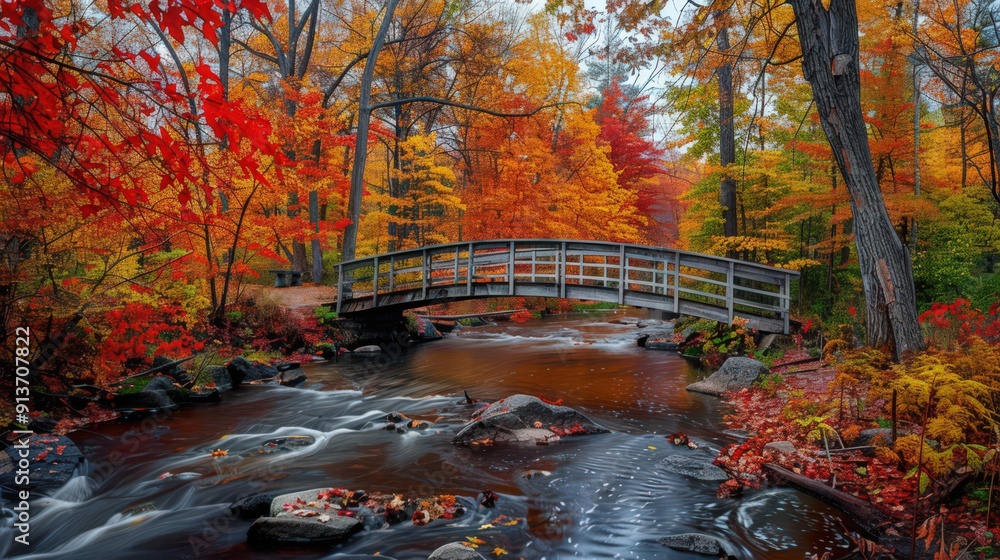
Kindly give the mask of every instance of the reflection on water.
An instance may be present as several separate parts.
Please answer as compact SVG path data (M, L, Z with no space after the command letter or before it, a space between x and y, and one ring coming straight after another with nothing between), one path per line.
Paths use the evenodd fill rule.
M655 542L660 537L689 531L717 535L734 543L744 558L801 559L808 552L831 550L843 557L849 544L840 536L839 513L790 489L751 491L741 500L716 500L714 484L666 472L658 463L674 452L710 459L731 438L723 433L724 403L683 389L700 375L674 354L638 348L636 326L608 324L611 314L589 314L475 329L409 350L394 359L345 361L306 366L309 382L305 388L247 387L226 394L221 405L187 409L156 421L106 425L72 435L90 461L92 473L33 506L30 558L118 559L153 555L164 558L361 558L376 553L396 559L425 559L434 548L475 535L510 551L510 558L586 558L689 559L706 557L665 549ZM250 522L232 518L225 507L240 497L261 492L276 493L333 486L418 495L454 493L470 511L460 519L417 527L407 523L367 533L348 544L329 550L254 551L244 543ZM566 439L550 446L504 447L478 451L451 446L450 439L472 410L459 399L464 389L478 399L494 400L517 392L562 400L615 431L611 434ZM400 434L381 429L381 419L392 410L433 423L431 429ZM316 442L281 453L259 453L264 440L294 435L312 436ZM667 444L663 434L683 430L702 447L696 451ZM475 496L486 487L502 495L495 510L477 507ZM9 530L1 531L0 555L21 554ZM500 515L527 520L515 526L479 530ZM227 457L212 458L215 449L228 450Z

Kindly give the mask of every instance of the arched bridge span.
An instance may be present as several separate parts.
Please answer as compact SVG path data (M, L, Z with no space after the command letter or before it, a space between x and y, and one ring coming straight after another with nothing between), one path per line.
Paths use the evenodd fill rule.
M603 301L700 317L730 323L735 315L748 319L751 327L768 332L789 333L790 283L799 277L799 272L726 258L666 248L593 241L538 239L513 239L463 242L412 249L339 263L337 311L341 316L358 316L475 298L533 296Z

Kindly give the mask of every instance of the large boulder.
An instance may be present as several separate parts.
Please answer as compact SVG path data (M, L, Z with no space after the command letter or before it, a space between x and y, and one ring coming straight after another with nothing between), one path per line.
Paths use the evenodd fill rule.
M536 397L518 394L501 400L477 411L470 422L463 427L452 441L456 444L466 445L487 440L494 442L511 441L544 441L556 436L608 433L609 430L597 424L581 413L569 407L547 403Z
M892 432L892 428L871 428L862 430L856 439L852 443L852 445L859 446L891 446L893 443Z
M685 533L661 538L658 542L662 545L673 549L687 551L712 556L716 558L728 556L736 557L736 548L725 540L710 536L696 533Z
M440 547L432 552L427 560L484 560L484 557L478 553L472 548L460 542L453 542Z
M296 368L294 369L286 370L279 373L276 379L280 385L291 387L298 387L303 385L307 381L307 377L301 369Z
M172 378L165 375L156 375L149 382L142 390L142 392L151 392L158 391L169 392L175 390L174 380Z
M728 479L729 477L722 469L712 464L712 460L706 456L696 457L680 454L674 454L659 462L659 465L669 472L688 476L699 480L708 481L723 481Z
M20 490L29 490L33 493L40 493L50 495L60 488L73 477L78 466L83 460L83 455L74 443L68 437L46 434L38 434L26 438L14 439L13 444L0 454L0 495L7 499L15 499ZM29 463L27 480L17 476L18 462L24 459ZM22 457L22 451L28 455Z
M230 512L235 516L241 519L250 520L269 515L271 509L271 505L275 496L269 493L251 495L232 503L229 507Z
M267 440L261 443L261 448L260 453L267 454L290 451L308 446L314 444L316 440L313 436L305 435L294 435L290 436L275 438Z
M742 357L730 357L723 364L721 368L704 380L688 385L686 390L719 396L726 392L737 391L744 388L748 388L763 375L767 374L769 370L767 366L761 362L750 358Z
M278 517L259 517L251 526L248 532L248 541L251 546L262 547L285 544L335 545L345 542L353 535L363 529L363 523L355 518L335 515L307 517L284 516Z
M675 351L679 349L678 345L670 339L658 338L656 339L649 339L645 344L645 348L654 350Z
M316 488L308 490L278 495L271 500L269 515L273 517L277 517L286 511L285 504L292 504L316 502L319 494L328 488ZM304 507L301 509L307 509L319 511L324 508L321 505Z
M171 377L176 378L183 372L178 365L167 366L176 360L161 355L159 356L155 356L152 363L152 368L162 368L157 370L157 373Z
M233 388L233 381L226 366L216 366L208 366L204 375L211 378L217 389L222 390L228 390Z
M426 341L438 340L444 337L442 335L428 317L424 316L414 316L414 327L415 333L417 340Z
M140 391L134 392L120 393L114 396L113 400L115 409L124 409L138 411L145 411L171 409L175 408L177 404L171 395L178 389L174 384L173 379L167 376L154 376Z
M221 402L221 396L217 388L207 389L191 390L187 392L183 402L186 404L212 404Z
M233 386L237 387L241 384L272 379L279 374L277 369L271 366L254 362L253 364L241 356L235 358L226 365L229 374L232 380Z

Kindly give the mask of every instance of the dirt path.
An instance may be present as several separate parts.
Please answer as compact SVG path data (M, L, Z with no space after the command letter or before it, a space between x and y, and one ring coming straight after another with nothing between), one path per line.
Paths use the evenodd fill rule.
M300 286L277 288L268 286L252 285L246 286L245 291L246 296L265 299L285 308L294 309L300 309L305 308L312 309L321 305L332 303L336 301L336 287L311 284L307 284Z

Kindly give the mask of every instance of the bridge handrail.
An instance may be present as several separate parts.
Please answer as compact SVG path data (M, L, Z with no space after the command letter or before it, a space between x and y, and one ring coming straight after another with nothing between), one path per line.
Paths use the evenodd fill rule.
M409 306L428 301L432 289L450 299L490 296L537 295L579 298L595 292L600 299L643 305L676 311L686 308L699 316L732 320L739 308L765 313L753 321L788 331L790 304L790 283L800 275L798 271L678 249L601 241L529 238L467 241L414 248L341 262L338 266L337 311L349 300L354 311L388 305L400 305L399 294L411 293L403 304ZM355 271L372 266L371 273L358 278ZM363 292L354 292L360 282Z
M397 257L410 253L414 253L414 257L419 256L426 251L434 251L457 247L465 248L470 244L494 244L527 243L565 243L595 245L600 245L612 247L622 247L660 252L675 253L688 256L709 258L721 262L732 262L736 264L754 267L793 276L800 276L797 270L783 268L725 257L706 254L671 248L602 241L559 239L529 238L508 238L493 240L473 240L426 246L408 249L366 257L357 258L353 260L340 262L339 266L350 265L384 257ZM503 249L507 248L497 247Z

